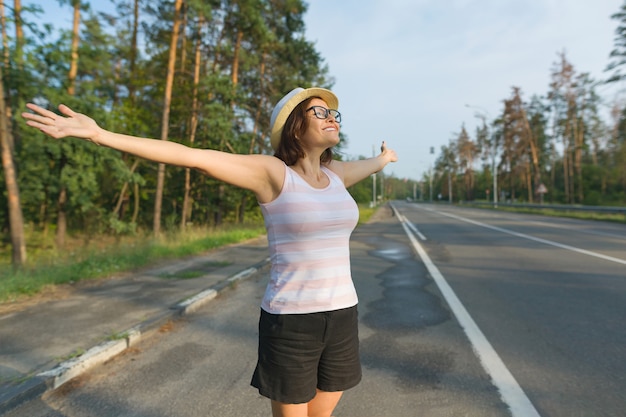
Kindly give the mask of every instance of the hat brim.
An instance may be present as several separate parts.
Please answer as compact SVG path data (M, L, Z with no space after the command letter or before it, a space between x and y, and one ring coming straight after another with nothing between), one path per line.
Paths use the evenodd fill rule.
M312 97L318 97L325 101L330 109L338 109L338 99L334 93L327 89L315 87L312 88L304 89L295 94L284 103L280 109L271 128L271 133L270 138L272 148L276 151L279 145L284 125L287 119L296 106L297 106L304 101Z

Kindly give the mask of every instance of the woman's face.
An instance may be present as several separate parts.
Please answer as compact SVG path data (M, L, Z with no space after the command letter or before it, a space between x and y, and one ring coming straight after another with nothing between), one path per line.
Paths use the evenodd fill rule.
M328 106L325 101L318 98L313 98L310 102L307 108L306 114L308 118L308 128L302 138L302 143L308 147L319 147L323 150L336 145L339 143L339 135L340 125L336 118L338 113L336 111L332 112L328 112Z

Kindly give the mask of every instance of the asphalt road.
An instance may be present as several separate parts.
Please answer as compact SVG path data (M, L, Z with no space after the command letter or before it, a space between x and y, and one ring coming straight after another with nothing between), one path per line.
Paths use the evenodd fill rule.
M620 417L626 408L626 226L533 217L487 211L396 202L397 216L389 211L377 221L358 228L352 239L353 274L359 295L360 335L364 377L361 384L344 395L335 413L336 417L443 416L491 417L511 416L510 408L535 412L543 417ZM256 359L258 307L267 277L262 274L241 283L192 315L163 327L162 331L140 343L136 348L68 384L42 399L27 404L6 415L37 417L135 416L139 417L202 416L270 416L269 402L248 385ZM459 302L492 350L485 354L485 345L476 345L465 318L458 319ZM427 260L420 256L415 243L423 249ZM509 402L522 399L520 408ZM449 301L449 290L459 299ZM441 289L441 277L450 289ZM529 417L518 410L514 417ZM501 377L509 371L512 381ZM497 380L509 385L498 387Z
M420 242L536 409L540 416L595 417L618 417L626 414L626 225L514 214L462 208L409 204L395 205L424 237Z

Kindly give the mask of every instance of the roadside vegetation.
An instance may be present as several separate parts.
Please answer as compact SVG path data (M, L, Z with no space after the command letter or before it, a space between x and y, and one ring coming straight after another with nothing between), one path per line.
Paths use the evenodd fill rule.
M263 224L261 222L234 226L225 225L214 229L196 228L180 232L172 232L164 234L159 239L149 235L139 234L118 239L102 236L87 245L81 238L73 238L62 252L56 250L54 246L31 251L31 260L27 266L14 270L10 263L10 252L5 250L0 253L0 303L13 302L39 293L50 286L108 277L137 269L152 264L199 254L222 246L237 243L263 235L265 231Z
M500 203L495 209L491 202L481 201L475 201L470 203L466 202L459 204L482 209L512 212L517 213L534 214L546 216L578 219L583 220L603 221L626 224L626 213L613 212L613 213L601 210L594 211L592 206L585 207L585 210L577 210L575 206L559 205L552 205L548 207L541 207L541 205L529 206L527 205L521 206L505 204Z
M605 221L626 224L626 215L617 213L582 212L578 211L550 209L533 208L498 207L496 210L520 213L535 214L554 217L561 217L585 220Z

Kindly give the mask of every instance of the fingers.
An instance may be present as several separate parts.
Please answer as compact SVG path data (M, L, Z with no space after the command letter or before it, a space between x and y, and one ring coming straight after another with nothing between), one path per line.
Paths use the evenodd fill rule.
M22 115L23 118L27 119L27 124L35 127L39 127L39 125L52 125L59 116L52 112L34 104L29 103L25 106L35 113L23 112ZM34 122L38 125L35 126Z
M26 107L42 117L47 118L54 120L58 117L54 112L50 111L32 103L28 103L27 102ZM27 116L32 116L35 114L31 113L23 113L24 118L32 118L34 117L29 117Z
M99 128L94 120L82 114L75 112L70 108L64 104L59 105L59 110L60 114L50 111L31 103L26 105L31 112L22 113L27 125L38 129L42 132L56 139L71 136L79 138L92 140L93 137L97 135Z
M54 138L59 138L63 136L59 132L58 128L51 124L39 122L34 119L29 119L31 120L27 120L26 124L31 127L37 129L43 133Z
M62 121L63 117L53 112L32 103L27 103L26 107L33 112L23 112L22 117L26 120L26 124L31 127L35 128L46 134L55 138L61 137L62 135L59 130L58 126L58 122Z
M383 139L381 146L381 153L387 155L389 158L390 162L396 162L398 158L397 157L396 152L392 149L388 149L386 145L386 143Z
M27 103L26 106L29 109L45 118L52 119L50 120L55 120L60 117L55 113L51 111L41 107L33 103ZM63 114L69 117L74 117L78 114L67 106L63 104L59 104L59 111ZM31 113L22 113L27 118L33 118L28 116L34 115Z
M49 117L42 116L38 114L24 112L26 113L22 113L22 117L27 120L26 123L30 126L39 128L40 126L44 126L49 125L53 123L53 119Z
M52 125L64 118L51 111L32 103L27 103L26 106L29 110L33 111L34 113L27 112L23 112L22 115L25 119L47 125ZM76 113L67 106L63 104L59 106L59 110L65 115L69 117L75 117Z
M63 104L60 104L58 108L61 113L69 117L75 117L77 113L67 106Z

